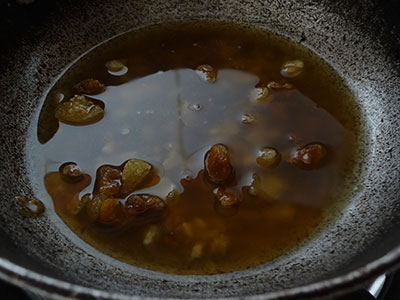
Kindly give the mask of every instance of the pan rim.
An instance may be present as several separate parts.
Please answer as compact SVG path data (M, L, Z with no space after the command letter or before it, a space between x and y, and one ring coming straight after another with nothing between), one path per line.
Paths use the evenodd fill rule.
M384 255L362 267L357 268L346 274L304 285L286 289L254 295L222 298L228 300L243 299L248 300L271 299L295 299L300 297L310 299L342 294L347 291L354 290L369 281L385 272L389 272L394 269L400 264L400 246L397 246ZM23 289L29 290L45 296L51 296L57 299L95 299L100 300L113 299L117 300L136 299L144 300L157 299L184 299L182 298L163 298L134 295L136 296L110 292L94 288L85 287L77 284L74 284L39 273L20 266L0 256L0 278L9 282ZM221 299L221 297L216 298L199 298L211 300Z

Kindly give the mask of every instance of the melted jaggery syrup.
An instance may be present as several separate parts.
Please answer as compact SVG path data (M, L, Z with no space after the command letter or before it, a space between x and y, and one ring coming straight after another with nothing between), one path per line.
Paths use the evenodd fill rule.
M53 201L56 212L75 233L89 244L106 254L132 265L163 272L181 274L215 274L249 268L274 259L297 246L307 238L323 220L326 213L342 192L346 176L351 173L351 165L356 151L355 134L358 129L355 121L351 95L336 74L315 55L283 39L263 32L234 25L193 23L187 24L158 26L130 33L101 46L79 61L65 73L49 93L39 118L38 133L42 154L46 157L45 186ZM153 194L167 200L167 208L161 219L153 223L120 230L91 221L80 207L79 200L84 194L92 192L97 168L104 164L119 165L131 158L140 158L152 164L160 178L159 184L135 192ZM77 82L89 78L96 78L106 86L104 92L90 97L104 102L104 118L99 122L84 126L73 126L59 122L53 117L61 94L67 100L74 95L72 88ZM239 195L240 203L231 209L221 208L215 200L215 186L204 175L203 159L207 150L217 142L228 146L236 178L228 187ZM329 151L327 157L317 170L303 170L288 161L293 149L313 142L323 143ZM271 89L266 101L254 101L251 95L255 88L267 87L269 82L283 80L280 72L283 62L295 59L305 62L301 75L284 81L293 85L295 89ZM85 175L79 183L66 183L56 169L67 160L78 164ZM280 163L272 168L262 168L256 161L259 151L265 147L274 147L282 157ZM215 83L202 80L194 70L204 64L210 65L217 73ZM127 67L127 73L116 76L106 70L105 63L117 58ZM263 187L255 194L250 191L256 173ZM173 190L178 191L171 198L166 195Z

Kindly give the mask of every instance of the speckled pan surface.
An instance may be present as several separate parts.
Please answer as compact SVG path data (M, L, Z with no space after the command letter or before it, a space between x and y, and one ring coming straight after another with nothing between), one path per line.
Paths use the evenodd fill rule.
M131 296L166 298L211 298L252 296L256 299L276 299L321 297L334 290L351 288L379 272L393 267L400 262L400 100L400 27L390 25L391 18L400 12L400 8L396 1L382 1L285 1L281 0L259 1L186 1L182 0L162 1L66 1L44 3L19 4L12 2L3 10L1 34L3 38L0 54L0 125L2 129L0 140L1 159L0 164L0 278L6 278L22 286L40 289L54 296L63 297L127 299ZM29 219L22 216L14 199L16 195L42 196L43 192L36 190L27 170L26 141L27 132L45 93L60 73L81 54L101 42L123 32L149 24L194 19L214 19L251 24L273 31L300 42L320 55L340 73L355 94L358 101L366 134L363 156L351 200L333 224L313 237L311 241L282 258L253 269L223 275L209 276L172 276L135 268L106 257L78 240L53 213L48 201L46 215L38 219ZM19 9L25 12L18 17L12 17ZM23 23L15 26L15 20Z

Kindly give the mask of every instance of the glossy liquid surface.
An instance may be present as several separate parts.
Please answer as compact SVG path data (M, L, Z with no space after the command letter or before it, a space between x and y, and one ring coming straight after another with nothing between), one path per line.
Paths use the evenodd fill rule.
M162 272L182 274L214 274L249 268L271 260L294 248L307 238L323 220L333 203L341 197L346 176L350 176L356 148L355 140L358 131L351 95L339 78L324 62L300 46L264 32L235 25L193 23L153 27L133 32L102 45L74 64L60 79L50 92L41 113L38 128L41 155L45 156L45 186L53 201L57 213L74 232L92 246L113 257L133 265ZM134 192L155 195L166 200L166 210L162 217L151 223L122 229L104 225L90 219L78 203L84 193L92 193L97 169L104 164L118 166L133 158L138 158L150 163L159 177L159 183ZM106 86L105 91L89 97L104 102L104 118L92 125L75 126L62 123L53 117L62 93L64 101L73 96L72 86L86 78L96 78ZM204 156L211 146L220 142L228 147L236 178L226 186L241 199L233 208L221 208L215 198L216 185L209 181L204 170ZM297 148L314 142L321 143L329 151L322 164L316 170L304 170L289 161ZM85 175L79 183L65 183L58 171L59 165L71 161L77 163ZM282 158L275 167L265 168L256 163L259 151L265 147L276 149ZM280 73L283 63L296 59L305 63L300 75L286 80ZM254 98L255 88L267 87L268 83L282 80L293 85L291 89L268 89L270 95L261 101ZM194 70L204 64L210 65L217 73L215 82L206 81ZM119 75L107 72L106 61L119 59L126 67ZM255 194L251 192L256 176L263 188ZM166 197L172 191L176 191L175 197Z

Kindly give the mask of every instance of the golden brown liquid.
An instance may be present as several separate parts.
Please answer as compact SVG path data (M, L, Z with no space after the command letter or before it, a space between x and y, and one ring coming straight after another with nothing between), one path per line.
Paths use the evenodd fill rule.
M73 231L89 244L112 257L136 266L163 272L182 274L215 274L252 267L280 256L306 239L323 220L326 212L341 195L346 176L350 174L356 148L354 141L358 130L351 96L337 75L317 57L304 49L281 38L256 30L233 25L194 23L153 27L131 33L102 45L74 64L61 78L49 93L39 119L38 138L43 145L40 150L46 159L45 185L54 202L56 212ZM165 199L169 191L176 189L181 195L167 203L167 212L158 223L121 230L117 230L89 221L84 212L76 213L74 196L92 192L96 169L104 164L119 165L130 158L139 158L152 163L161 180L156 186L136 192L155 194ZM73 96L71 86L85 78L96 78L106 85L106 91L93 97L105 103L105 116L100 122L85 126L73 126L60 123L53 117L60 92L66 100ZM213 192L215 187L204 178L203 161L205 152L217 142L228 146L237 178L234 188L242 194L242 200L236 210L228 213L217 211ZM254 88L282 78L280 71L283 62L297 58L305 62L302 75L288 80L296 89L273 91L267 102L252 102L249 95ZM306 171L286 161L292 150L312 142L320 142L329 148L328 160L318 170ZM57 168L66 161L75 161L86 175L83 181L73 184L63 182ZM276 148L283 157L278 167L266 169L257 165L256 160L259 150L266 146ZM267 199L249 195L248 190L254 174L262 176L267 186ZM219 72L215 83L201 81L194 70L201 64L209 64ZM123 76L110 75L104 66L111 59L122 59L129 71ZM150 244L145 244L146 233L155 224L158 232ZM241 117L247 113L252 114L257 120L251 124L242 124Z

